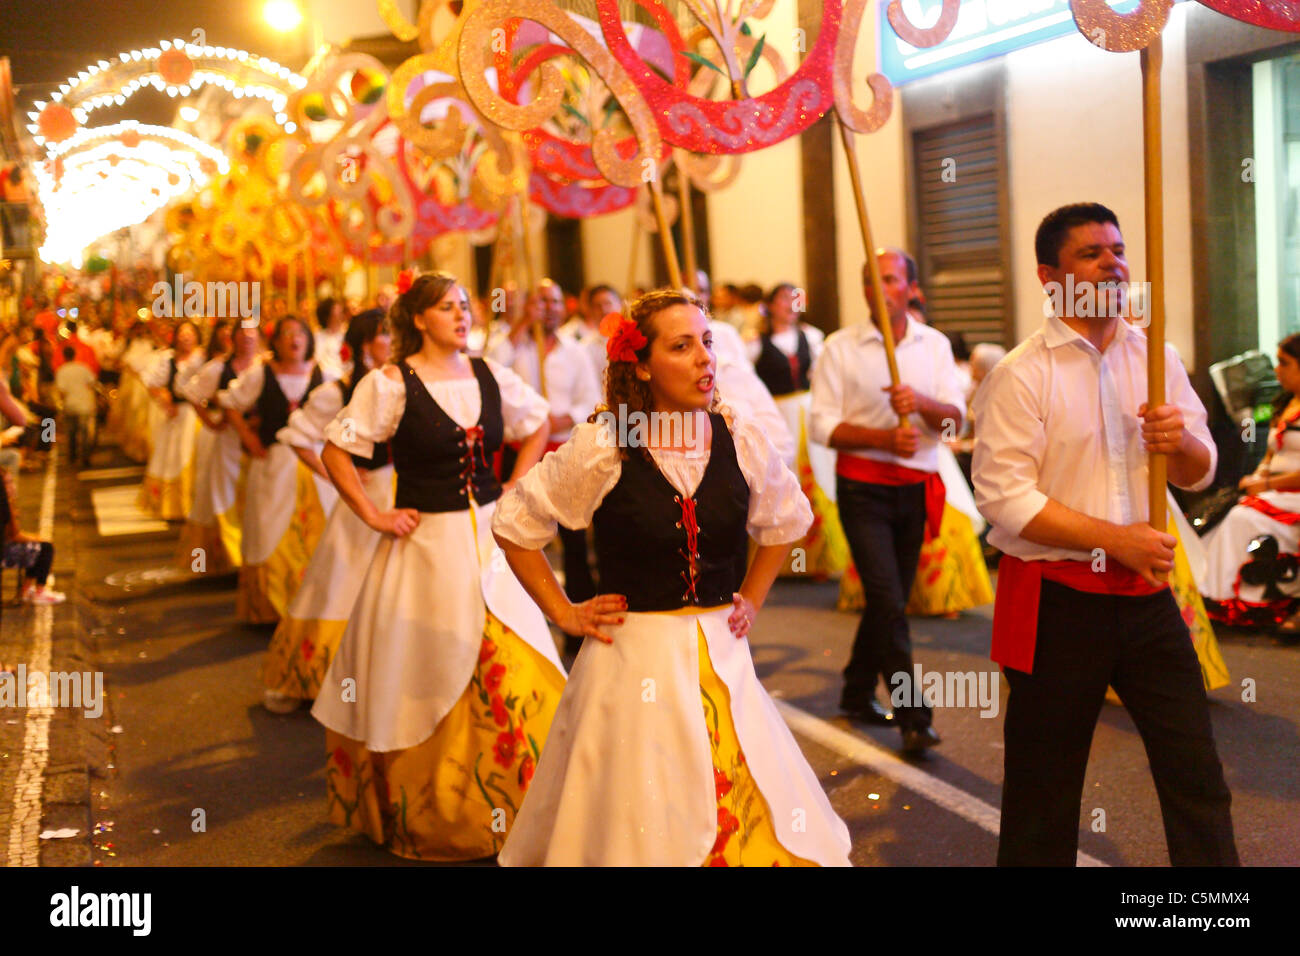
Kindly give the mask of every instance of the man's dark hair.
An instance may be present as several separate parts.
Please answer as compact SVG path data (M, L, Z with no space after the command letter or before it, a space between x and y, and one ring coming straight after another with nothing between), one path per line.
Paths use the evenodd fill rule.
M603 293L610 293L621 299L618 291L608 284L597 284L588 288L587 293L588 299L594 298L597 295Z
M326 328L336 303L335 299L331 297L322 300L318 303L315 312L318 325L322 330Z
M1036 263L1053 267L1059 266L1059 254L1071 229L1077 226L1098 223L1110 223L1119 228L1118 218L1112 210L1098 203L1067 204L1051 212L1044 218L1038 227L1035 238Z

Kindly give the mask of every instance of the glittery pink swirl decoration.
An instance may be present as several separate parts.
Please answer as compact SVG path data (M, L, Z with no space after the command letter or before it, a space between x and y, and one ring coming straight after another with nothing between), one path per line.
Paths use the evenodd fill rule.
M430 162L414 144L403 138L399 138L394 160L402 177L414 198L416 215L413 237L415 248L421 249L435 237L450 232L478 231L494 225L498 218L498 211L481 209L475 200L474 187L478 185L477 170L470 170L468 160L463 165L468 168L458 171L471 179L470 194L459 197L457 202L450 204L441 201L429 172Z
M803 132L830 109L834 101L832 74L841 16L841 0L824 0L821 27L816 42L796 72L765 95L743 99L714 100L693 96L660 78L637 54L623 29L617 0L595 0L608 49L631 77L655 115L663 140L696 153L740 153L760 150ZM728 55L725 42L721 44L724 57Z
M888 19L891 26L900 38L914 47L925 48L934 46L944 41L950 34L957 21L961 0L942 0L942 8L935 24L928 28L920 28L911 23L903 9L901 0L891 0L887 12Z
M1289 32L1300 32L1300 0L1200 0L1201 3L1223 14L1241 21L1265 28Z
M512 103L519 103L525 80L549 60L575 56L575 51L565 46L549 42L529 44L523 41L524 21L516 20L505 24L503 41L495 47L495 62L501 96ZM522 132L524 142L535 169L564 180L604 180L594 158L590 141L570 139L557 135L544 125ZM674 84L685 90L690 81L691 70L690 61L677 54L686 48L676 23L658 0L634 0L653 16L664 44L672 55ZM620 155L627 156L635 149L635 138L629 136L616 145ZM663 146L658 158L661 162L667 155L669 147ZM571 13L571 17L585 24L590 22Z
M1105 0L1071 0L1071 11L1079 32L1094 45L1111 52L1133 52L1145 49L1161 32L1167 23L1174 0L1141 0L1137 8L1128 14L1120 14L1113 10Z
M530 200L556 216L568 218L584 218L612 213L629 207L635 203L640 190L608 184L593 185L559 180L534 170L530 182Z

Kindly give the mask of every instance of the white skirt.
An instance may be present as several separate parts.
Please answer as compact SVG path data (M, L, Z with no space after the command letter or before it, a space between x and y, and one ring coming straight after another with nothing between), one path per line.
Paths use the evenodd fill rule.
M699 866L706 860L717 836L718 814L708 729L700 698L699 630L704 634L713 670L729 691L733 724L749 770L768 806L780 843L794 855L825 866L849 866L850 836L755 672L748 642L736 638L728 627L729 606L696 614L628 613L624 624L608 630L614 643L584 642L561 700L531 786L498 861L505 866Z
M243 450L237 431L230 427L214 430L204 427L200 435L196 461L196 473L193 503L189 519L193 523L204 525L214 524L219 516L228 512L235 504Z
M496 502L474 510L421 514L417 529L402 538L382 534L341 642L311 712L324 726L379 753L408 749L428 739L468 686L480 652L487 610L554 665L561 676L565 673L542 613L516 579L490 532Z
M271 445L265 458L251 458L249 466L245 495L245 510L242 529L243 565L257 565L265 563L275 551L293 520L297 495L296 485L298 469L307 467L289 446L276 442ZM323 512L328 518L337 501L337 492L333 485L313 472L312 476Z
M304 574L301 585L288 606L286 617L300 620L347 621L365 580L365 571L369 567L382 535L369 527L346 503L339 503L333 510ZM391 464L372 471L358 469L364 492L380 512L392 510L394 497L394 472Z
M1235 598L1250 602L1265 601L1263 586L1242 583L1238 594L1236 583L1240 570L1250 559L1246 549L1254 538L1261 535L1272 535L1277 541L1280 555L1300 553L1300 524L1284 524L1253 508L1237 504L1202 540L1205 562L1204 574L1197 581L1204 598L1222 602ZM1300 513L1300 492L1265 491L1259 497L1285 512ZM1300 597L1300 579L1279 583L1279 589L1286 597Z

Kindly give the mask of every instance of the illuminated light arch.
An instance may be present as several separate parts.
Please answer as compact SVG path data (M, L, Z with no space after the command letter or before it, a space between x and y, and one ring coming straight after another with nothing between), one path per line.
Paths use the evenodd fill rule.
M305 78L271 59L233 48L188 43L179 40L161 41L158 46L121 53L113 61L101 60L65 80L51 96L49 102L37 101L28 115L30 122L27 128L38 145L47 145L39 125L41 111L51 104L57 104L71 111L78 123L84 125L94 110L111 105L123 105L139 89L150 86L173 97L188 95L207 84L214 84L226 90L235 98L251 97L266 100L274 110L276 122L290 134L297 126L284 110L290 96L307 84ZM163 57L175 57L178 53L187 58L192 69L183 83L170 82L164 73L171 73L177 64L162 65Z
M37 190L46 215L47 235L39 254L43 262L78 264L85 247L105 235L136 224L208 181L210 174L229 170L229 161L221 151L184 132L167 128L124 123L79 132L77 138L59 144L60 154L36 168ZM122 142L122 133L133 130L140 139L131 147Z

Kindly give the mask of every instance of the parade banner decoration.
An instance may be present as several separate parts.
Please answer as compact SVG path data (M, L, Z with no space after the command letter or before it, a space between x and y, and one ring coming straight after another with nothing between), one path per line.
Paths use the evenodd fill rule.
M1300 4L1293 0L1199 0L1202 4L1222 14L1250 24L1270 29L1289 32L1300 32Z

